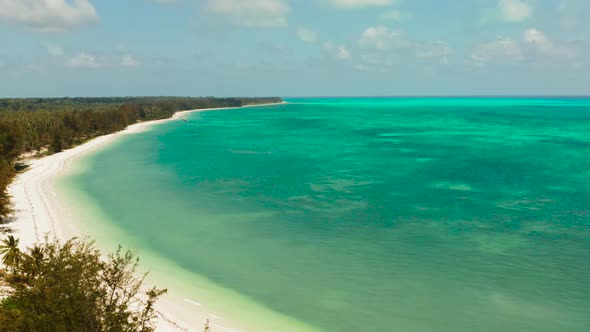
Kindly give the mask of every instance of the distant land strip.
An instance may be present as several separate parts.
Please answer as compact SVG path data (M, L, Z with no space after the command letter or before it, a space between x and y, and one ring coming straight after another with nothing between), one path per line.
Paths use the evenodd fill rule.
M212 108L238 107L283 102L280 97L232 98L198 97L112 97L90 98L65 98L0 99L0 231L6 230L5 225L9 220L12 210L7 188L16 174L25 169L27 159L56 153L83 143L96 137L120 131L132 124L145 121L158 120L170 118L178 111Z

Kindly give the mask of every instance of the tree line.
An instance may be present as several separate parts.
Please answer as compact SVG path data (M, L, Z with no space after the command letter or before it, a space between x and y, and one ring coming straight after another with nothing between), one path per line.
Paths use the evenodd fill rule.
M198 98L184 97L118 97L114 98L41 98L19 99L0 99L0 223L4 223L11 211L10 199L6 189L15 174L24 166L19 162L22 155L29 152L56 153L82 143L95 137L119 131L134 123L145 121L169 118L177 111L195 109L227 107L236 107L255 104L281 102L281 98L224 98L202 97Z

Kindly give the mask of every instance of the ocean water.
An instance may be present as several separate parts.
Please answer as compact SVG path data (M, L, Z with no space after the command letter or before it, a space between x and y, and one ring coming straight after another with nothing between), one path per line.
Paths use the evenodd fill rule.
M187 122L175 121L156 126L147 132L126 136L113 145L77 162L85 166L62 182L72 196L83 196L102 216L80 226L87 229L115 226L118 232L107 235L108 241L132 242L183 270L182 278L190 297L220 309L223 313L274 331L469 331L588 331L590 327L590 100L577 98L512 99L474 98L288 99L284 105L192 113ZM178 274L170 270L166 280L173 284Z

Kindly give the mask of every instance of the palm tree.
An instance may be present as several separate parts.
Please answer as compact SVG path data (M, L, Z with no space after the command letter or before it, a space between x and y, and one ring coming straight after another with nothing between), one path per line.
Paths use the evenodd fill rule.
M42 261L43 261L44 255L44 251L42 247L38 245L36 245L31 248L30 249L30 256L33 260L36 266L40 266Z
M21 254L20 250L18 247L19 239L15 239L13 235L9 235L7 239L2 240L0 247L0 253L3 257L1 262L8 268L15 269L19 263Z

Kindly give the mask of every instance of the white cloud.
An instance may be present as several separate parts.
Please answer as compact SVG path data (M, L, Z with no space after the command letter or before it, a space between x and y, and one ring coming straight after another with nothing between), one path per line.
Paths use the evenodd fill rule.
M338 45L331 42L328 42L324 44L324 48L327 53L331 56L337 59L342 60L351 60L352 56L350 52L346 47L342 45Z
M529 29L525 31L524 36L524 40L528 43L537 45L540 49L544 50L548 50L554 47L553 46L552 44L542 32L536 29Z
M312 43L317 41L317 33L307 28L302 27L297 30L297 36L303 41L308 43Z
M123 66L128 67L136 67L140 64L138 60L134 57L132 55L126 54L121 58L121 62L119 63Z
M98 60L96 56L85 52L83 52L69 59L66 64L69 67L73 68L77 68L95 69L101 67L102 63Z
M481 44L470 54L470 58L476 65L484 65L488 63L509 60L513 61L515 60L520 61L524 60L524 53L519 43L511 38L498 38L497 40Z
M216 14L227 17L233 24L250 27L279 27L288 25L287 15L290 9L287 3L283 0L208 0L207 6L208 10Z
M499 0L498 7L500 11L501 19L511 22L518 22L523 21L529 18L532 14L532 7L526 2L522 0Z
M348 9L363 8L373 6L388 6L393 4L394 0L329 0L329 3L334 7L344 9Z
M47 32L56 32L65 30L72 27L96 22L98 18L95 7L87 0L75 0L71 3L64 0L0 0L0 19L14 22L24 24L39 30Z
M379 16L381 19L393 21L398 23L412 19L413 15L411 13L399 10L392 10L383 13Z
M396 59L411 58L430 59L443 63L448 63L450 58L454 52L453 48L447 43L441 40L430 42L415 42L406 37L404 33L400 31L392 30L385 26L377 26L366 28L358 41L358 46L371 52L360 57L364 63L363 68L372 68L376 71L381 71L385 67L392 67L390 58L393 54Z
M527 29L524 33L524 41L528 44L534 47L536 51L543 55L551 56L564 59L565 60L572 60L578 56L575 50L565 45L559 45L550 40L544 33L536 29L530 28L532 29Z
M583 59L580 55L580 50L577 43L562 43L556 42L547 37L543 32L537 29L531 28L524 31L521 39L517 40L509 38L500 38L495 41L481 44L470 54L471 61L477 65L483 65L494 62L521 61L526 60L529 62L540 61L545 65L564 65L575 68L583 66Z
M116 55L98 55L88 52L81 52L73 56L67 58L64 66L75 69L91 69L106 68L129 67L138 67L141 63L136 57L130 54Z
M64 51L62 47L55 45L47 44L46 46L48 53L52 56L56 57L60 57L64 55Z
M363 32L358 42L359 46L366 48L374 49L380 51L384 51L394 49L404 49L409 48L411 44L400 31L393 31L382 25L378 26L370 27Z
M375 72L386 72L391 70L393 66L393 61L391 57L384 53L380 52L381 53L373 53L365 54L361 55L361 63L354 66L354 68L360 71Z
M436 41L434 42L425 44L417 45L416 48L416 56L419 58L433 58L438 59L442 63L448 63L450 58L454 52L453 48L447 43L443 41Z

